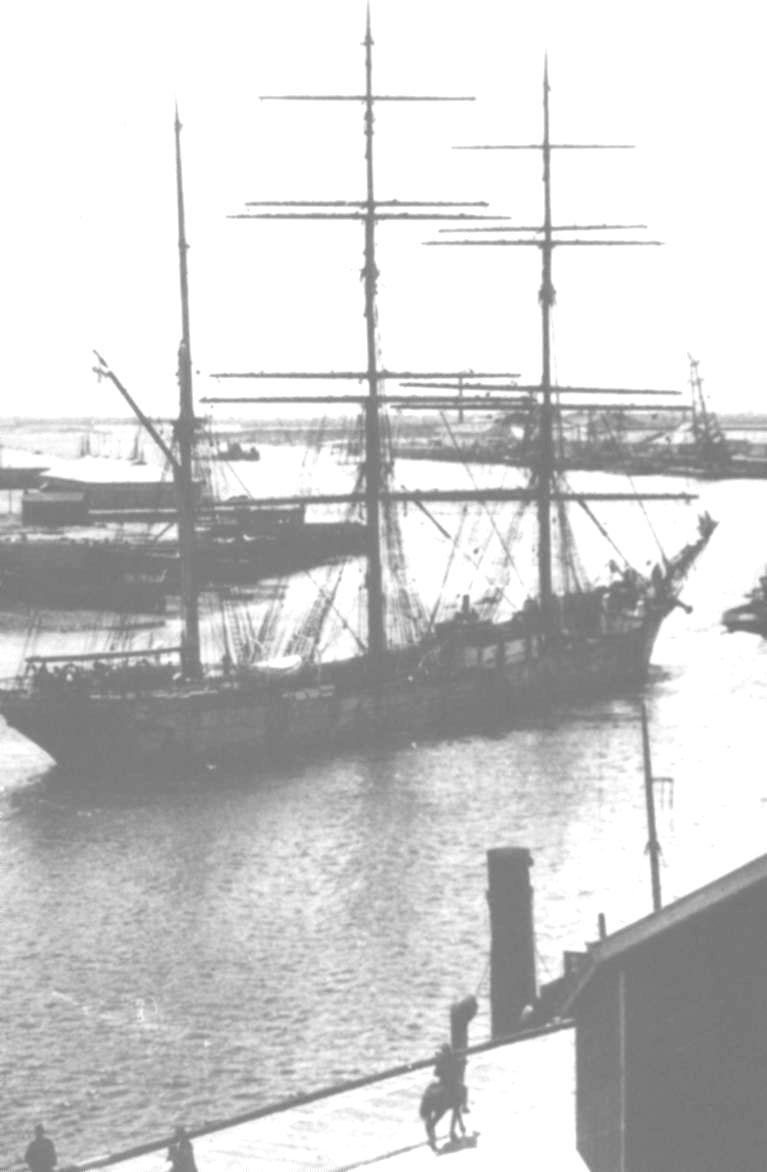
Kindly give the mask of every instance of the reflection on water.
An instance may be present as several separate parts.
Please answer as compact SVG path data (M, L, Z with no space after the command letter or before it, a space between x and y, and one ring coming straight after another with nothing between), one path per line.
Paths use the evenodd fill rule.
M299 1090L429 1053L445 1034L449 1001L478 989L488 953L485 850L498 845L523 844L533 852L540 979L556 976L562 952L595 937L598 912L612 929L651 910L640 740L635 704L624 699L581 706L503 736L401 746L331 761L297 762L254 776L145 777L109 787L48 770L45 759L13 733L4 733L0 812L0 898L5 911L0 970L4 992L4 1041L0 1069L5 1092L5 1158L15 1154L35 1117L42 1116L68 1159L164 1133L177 1121L201 1122ZM751 535L749 520L767 505L767 485L704 485L705 505L723 522L685 592L695 614L674 613L659 640L648 696L655 773L675 780L658 793L664 898L674 897L764 851L767 809L760 730L767 697L767 643L722 632L717 619L754 581L765 555ZM488 1023L485 983L473 1038L486 1036Z

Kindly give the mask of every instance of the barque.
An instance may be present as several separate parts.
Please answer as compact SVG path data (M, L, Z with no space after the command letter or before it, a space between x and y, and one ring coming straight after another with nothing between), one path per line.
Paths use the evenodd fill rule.
M28 658L19 677L1 693L0 706L7 722L62 763L101 768L126 759L198 759L213 762L239 755L251 763L260 756L289 751L330 751L380 735L435 736L494 729L569 697L604 694L642 685L660 626L675 606L687 571L708 540L715 524L705 515L686 546L645 573L615 566L602 584L586 585L566 555L555 563L555 529L565 542L567 506L578 505L604 533L588 502L636 500L635 492L576 493L568 488L557 467L554 399L590 394L593 389L554 386L551 373L552 260L556 246L581 242L553 223L551 211L551 158L558 146L549 134L549 84L544 72L542 141L533 147L543 160L543 222L517 241L541 250L542 371L540 383L504 394L494 373L493 391L462 399L463 408L487 410L489 398L503 409L517 410L519 393L536 398L538 419L537 447L526 487L402 492L391 488L391 461L385 445L387 404L442 411L456 401L422 389L416 397L384 390L389 384L449 377L443 374L383 370L378 356L376 227L380 220L486 218L424 204L376 200L374 188L374 107L390 96L374 94L369 16L365 44L365 85L362 94L345 96L360 103L364 114L366 187L363 200L338 206L302 204L306 217L354 219L363 226L366 370L312 376L346 378L363 385L364 393L315 399L359 404L363 418L362 465L352 500L363 510L366 534L365 602L367 626L354 657L325 662L311 654L274 656L252 647L214 667L202 663L195 563L196 526L191 474L195 425L192 392L185 233L179 122L176 118L176 160L182 325L179 359L180 408L172 463L177 493L183 632L181 647L129 653ZM491 601L476 610L468 596L455 614L437 621L436 607L418 638L394 646L386 616L397 596L386 580L384 540L395 505L408 500L424 511L435 502L508 502L533 509L537 528L537 595L504 619ZM246 218L287 217L297 211L291 203L270 211L248 210ZM681 494L653 493L642 499L691 499ZM566 570L564 587L555 590L556 567ZM119 382L102 358L99 373ZM276 507L297 502L277 498L261 503ZM336 504L340 498L315 496L306 500ZM328 610L327 599L317 613L318 628ZM472 236L456 243L480 243Z

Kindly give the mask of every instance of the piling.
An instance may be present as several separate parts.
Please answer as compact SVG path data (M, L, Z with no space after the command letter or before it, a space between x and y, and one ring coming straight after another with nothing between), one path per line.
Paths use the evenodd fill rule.
M530 880L530 871L533 861L530 852L525 848L504 847L487 851L489 885L488 894L491 936L490 963L491 1037L496 1038L508 1035L519 1029L523 1011L535 1001L537 993L533 915L533 891Z
M472 995L453 1003L450 1008L450 1033L451 1047L455 1053L465 1053L469 1047L468 1030L469 1024L478 1011L478 1003L476 998Z

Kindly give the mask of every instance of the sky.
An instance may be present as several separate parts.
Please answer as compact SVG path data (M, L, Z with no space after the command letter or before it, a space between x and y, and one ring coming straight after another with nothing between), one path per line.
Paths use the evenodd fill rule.
M1 145L4 181L0 187L1 415L115 415L123 411L112 387L92 376L92 349L101 351L150 415L175 414L179 321L172 114L178 101L183 130L195 391L198 397L223 392L210 373L225 370L350 368L364 363L360 225L232 221L248 199L360 199L364 181L361 108L355 103L265 103L260 96L283 93L361 93L365 0L218 0L214 3L25 0L0 12ZM472 95L473 103L380 105L376 125L377 193L381 199L489 199L493 211L520 225L541 220L541 166L537 153L454 151L457 144L536 141L540 137L542 60L548 52L554 141L635 143L635 151L560 152L554 157L553 206L556 223L643 223L664 248L559 249L555 257L554 366L562 384L686 389L688 352L699 358L710 403L716 411L767 409L761 342L767 313L766 283L763 19L757 3L628 2L475 0L371 0L375 90L386 93ZM380 350L388 368L512 370L531 383L540 377L537 249L427 248L439 224L382 225L378 232ZM256 394L258 383L224 385L222 389Z

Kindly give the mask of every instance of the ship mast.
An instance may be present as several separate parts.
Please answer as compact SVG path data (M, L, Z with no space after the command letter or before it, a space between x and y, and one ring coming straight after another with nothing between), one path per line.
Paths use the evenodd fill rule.
M366 195L364 225L364 276L368 394L365 405L365 487L368 546L367 567L368 629L368 648L372 678L379 681L386 645L380 527L380 501L382 472L379 409L379 393L376 346L376 314L377 270L375 256L375 232L376 214L373 155L374 115L372 80L372 40L369 9L368 8L365 41L365 72L366 80L364 109L366 176Z
M93 369L99 378L106 378L113 383L166 459L173 475L176 499L176 520L178 532L182 622L181 661L183 675L188 679L201 675L198 593L194 569L195 525L195 508L193 474L193 460L195 429L190 342L187 252L180 139L181 123L176 109L174 126L177 202L180 295L182 323L182 335L178 353L179 413L174 430L176 451L171 448L103 357L94 350L97 364Z
M247 201L248 210L229 217L236 220L295 219L360 221L364 229L364 284L367 368L363 371L257 370L213 373L214 379L297 380L347 380L366 385L366 393L305 395L217 396L202 400L212 404L358 403L363 410L365 427L364 494L317 494L258 500L261 505L362 501L365 507L368 540L367 563L368 657L372 684L382 679L386 648L385 599L382 579L381 506L401 500L424 501L518 500L538 503L540 595L545 614L551 610L552 587L551 506L572 499L584 507L587 500L637 500L637 493L570 493L557 486L553 433L554 406L551 367L550 317L554 299L551 262L555 246L658 244L651 241L570 238L569 234L576 230L635 229L644 225L608 224L556 225L552 223L550 170L551 152L556 149L625 149L622 145L551 143L549 132L548 68L544 72L544 129L543 142L459 149L542 151L544 170L544 223L533 226L506 228L497 223L507 217L470 212L437 211L433 208L486 207L482 202L376 200L374 188L373 147L375 102L465 101L469 98L426 95L375 94L372 85L372 41L369 10L364 41L366 74L364 94L272 95L263 100L296 101L351 101L361 103L364 112L366 181L364 201L269 200ZM507 245L537 247L542 249L542 382L533 386L509 384L509 372L473 373L471 378L493 382L467 382L460 373L395 371L379 367L377 353L375 226L381 220L448 220L469 221L494 220L493 227L442 229L462 232L523 233L528 239L433 241L428 243ZM534 484L528 489L392 492L384 482L379 411L386 404L444 411L448 407L486 410L490 404L503 410L518 410L521 403L528 405L531 394L541 406L541 437ZM637 396L677 394L673 392L637 389L556 386L556 397L600 394ZM434 393L415 396L380 391L389 380L430 392L446 386L460 393L457 399ZM684 494L642 494L642 499L690 499ZM483 390L485 395L466 397L465 390Z
M551 149L549 127L549 97L548 64L546 59L544 66L543 96L544 132L542 147L544 195L544 218L541 242L542 280L539 294L542 319L542 358L539 461L537 475L538 564L540 606L544 615L549 615L552 594L551 505L551 494L554 469L554 456L551 391L551 311L555 297L552 278Z
M456 149L503 151L540 151L542 156L544 197L543 222L539 225L465 229L464 232L490 232L497 238L430 242L436 244L536 247L541 250L542 276L539 297L542 325L541 334L542 366L540 386L529 388L539 396L539 439L532 486L537 507L538 547L538 583L540 604L544 619L550 617L553 593L551 504L556 499L562 500L562 494L555 490L556 464L553 428L554 412L551 364L551 313L555 300L552 272L553 249L564 246L657 245L658 241L624 239L574 238L568 234L575 231L600 232L606 229L634 230L645 226L633 224L573 224L555 225L552 219L551 196L551 159L553 150L616 150L632 149L625 144L581 143L553 143L550 136L548 58L544 58L543 89L543 139L539 143L487 144L464 146ZM616 393L615 389L556 387L556 393L582 394ZM522 238L503 239L505 233L520 233ZM644 395L652 392L638 390L617 392ZM594 499L592 494L580 500Z
M313 397L308 401L360 402L364 413L365 454L363 463L365 484L364 500L367 537L367 557L366 576L368 636L367 650L371 683L376 687L382 679L387 645L381 533L381 506L384 499L384 464L381 451L380 409L383 401L379 387L384 380L449 377L441 372L393 372L379 369L376 338L377 319L376 302L378 272L375 253L375 230L377 222L383 220L467 220L491 218L483 214L455 212L456 207L487 207L483 201L442 201L376 200L374 181L374 111L376 102L417 102L466 101L472 98L427 95L377 94L373 92L371 19L368 6L364 44L365 54L365 85L363 93L346 95L272 95L270 100L349 101L361 103L364 115L365 161L365 199L360 201L250 201L247 207L289 208L285 211L248 212L231 217L238 219L309 219L361 221L364 231L364 262L363 269L366 346L366 370L358 372L256 372L222 374L214 377L348 379L366 384L367 392L363 400L358 396ZM281 403L301 402L301 396L279 397ZM434 207L447 207L447 211L434 211ZM269 402L266 397L256 401Z
M175 125L175 144L180 292L181 300L182 333L178 356L179 414L175 429L179 460L174 468L177 501L182 615L182 669L185 676L192 677L201 674L198 596L193 564L195 540L193 461L195 423L192 384L187 257L188 245L186 240L182 166L180 141L181 123L176 108Z

